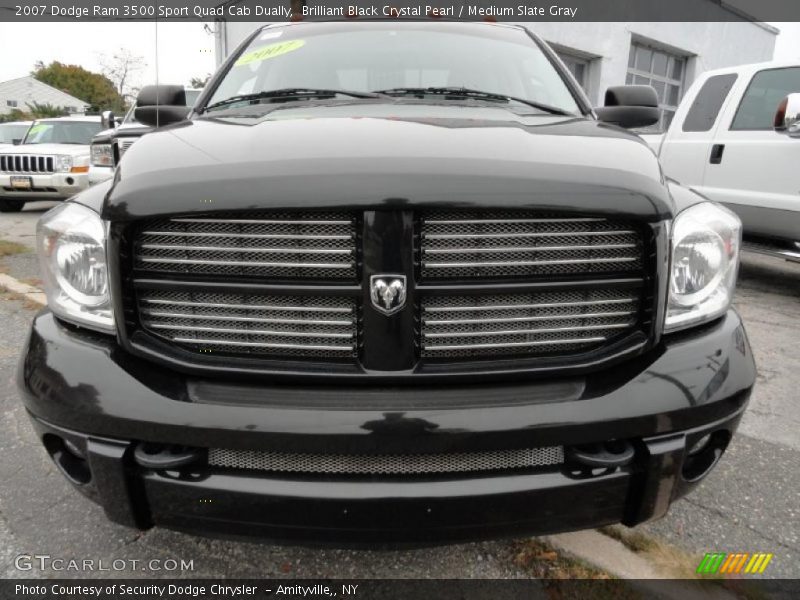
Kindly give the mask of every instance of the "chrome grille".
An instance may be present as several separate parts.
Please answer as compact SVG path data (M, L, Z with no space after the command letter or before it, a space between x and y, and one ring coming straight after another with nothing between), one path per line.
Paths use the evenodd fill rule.
M355 355L357 338L355 301L344 297L314 296L271 296L217 293L145 290L138 293L138 305L141 324L149 332L193 351L206 354L245 354L305 357L346 358Z
M334 213L289 213L279 214L258 212L250 214L224 215L165 219L148 223L138 236L135 248L135 265L138 270L208 275L251 276L294 279L354 279L356 275L355 235L356 229L355 220L351 215Z
M440 279L525 277L523 276L551 276L636 271L642 267L642 246L640 234L630 223L602 218L563 218L537 215L527 211L504 211L487 213L451 212L430 213L423 216L421 223L421 274L423 278Z
M380 475L472 472L506 470L510 469L540 467L562 464L564 460L564 452L561 446L463 453L432 454L376 455L310 454L218 449L209 449L208 464L217 467L277 472Z
M51 156L6 154L0 156L0 172L9 173L51 173L55 172L54 157Z
M133 144L138 138L134 138L136 139L131 139L119 140L118 145L119 158L121 159L125 153Z
M458 357L477 357L496 355L525 355L570 354L598 347L613 338L631 330L638 322L639 298L635 290L613 290L591 289L586 291L550 292L507 295L432 296L422 299L422 356L435 358Z

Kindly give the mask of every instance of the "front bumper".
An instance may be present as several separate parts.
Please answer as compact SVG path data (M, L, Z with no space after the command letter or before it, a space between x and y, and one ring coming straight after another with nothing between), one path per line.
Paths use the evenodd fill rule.
M17 175L13 174L0 173L0 197L27 199L51 199L55 200L66 199L88 188L90 184L88 173L69 173L35 174L26 173ZM29 177L31 181L31 188L23 190L12 188L11 183L11 176Z
M19 384L37 430L51 451L54 439L66 439L87 457L91 480L77 487L102 504L111 519L137 528L157 525L215 535L253 535L266 538L335 543L434 543L510 535L551 533L621 522L631 525L664 515L671 501L686 493L701 478L685 479L686 449L707 433L722 432L729 439L740 419L755 379L755 366L741 321L735 311L703 329L667 338L654 352L594 375L562 381L533 382L491 386L382 388L286 386L217 380L206 383L123 353L113 339L63 325L45 310L36 319L20 365ZM284 452L362 454L452 453L603 442L616 439L629 440L637 452L631 464L605 469L584 469L568 462L551 468L433 476L365 477L221 470L199 463L179 469L159 470L142 467L133 460L133 447L142 441L200 447Z

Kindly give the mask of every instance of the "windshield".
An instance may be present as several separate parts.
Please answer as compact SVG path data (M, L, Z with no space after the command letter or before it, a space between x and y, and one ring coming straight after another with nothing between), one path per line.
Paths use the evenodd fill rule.
M24 136L30 124L24 123L7 123L5 124L0 124L0 143L11 144L15 140L21 140Z
M92 137L103 128L99 120L97 122L77 121L41 121L34 123L25 137L23 144L39 144L50 143L73 144L89 145Z
M518 29L479 24L375 23L345 24L308 23L262 30L240 54L206 105L211 105L235 96L275 90L302 88L367 92L413 88L464 88L517 98L549 106L573 114L580 114L579 106L562 78L540 48L525 32ZM431 102L449 101L440 95L430 97Z
M202 90L194 89L187 89L185 92L187 106L192 107L198 98ZM136 104L134 103L128 111L123 120L123 124L135 124L139 122L135 118L135 112Z

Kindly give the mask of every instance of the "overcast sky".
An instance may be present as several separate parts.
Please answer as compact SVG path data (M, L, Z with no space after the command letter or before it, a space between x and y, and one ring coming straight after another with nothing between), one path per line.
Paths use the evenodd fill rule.
M77 64L93 71L101 71L102 54L110 56L121 48L126 48L136 55L143 56L148 66L136 77L135 85L141 85L155 81L157 63L159 80L164 83L188 84L191 77L203 77L214 70L214 36L206 31L202 23L134 23L0 23L0 81L28 75L37 59L47 63L56 60L69 64ZM800 59L800 23L772 23L782 31L776 41L775 59ZM158 62L156 58L156 38L158 42Z
M46 63L56 60L68 64L76 64L95 72L101 72L102 55L111 56L122 47L134 54L144 57L147 66L137 77L137 85L155 82L157 64L159 80L164 83L188 84L191 77L202 77L214 71L214 36L204 30L203 23L128 23L118 22L102 23L0 23L0 82L29 74L38 59ZM158 43L158 62L156 58L156 39Z

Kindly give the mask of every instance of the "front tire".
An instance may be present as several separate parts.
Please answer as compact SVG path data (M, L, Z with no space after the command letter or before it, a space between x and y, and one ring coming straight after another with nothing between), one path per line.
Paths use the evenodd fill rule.
M22 210L25 204L25 199L0 199L0 213L5 213L18 212Z

